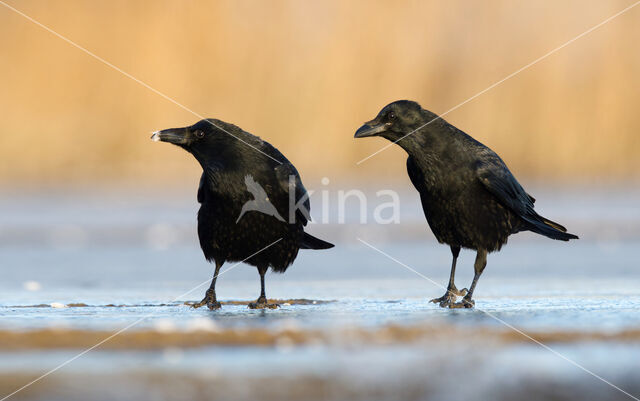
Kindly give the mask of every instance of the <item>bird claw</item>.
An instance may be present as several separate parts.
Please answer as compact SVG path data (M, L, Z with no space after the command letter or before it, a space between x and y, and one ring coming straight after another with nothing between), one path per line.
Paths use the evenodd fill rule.
M220 302L215 301L213 302L208 302L207 305L208 309L211 310L216 310L220 309L222 305L221 304Z
M195 309L199 308L205 305L211 310L216 310L221 308L221 303L215 300L211 300L205 297L203 300L197 303L191 305L192 308Z
M443 297L431 299L430 302L433 303L439 304L440 307L445 307L449 306L454 303L455 303L456 299L456 297L455 293L449 292L449 291L442 296Z
M430 300L431 303L439 304L440 307L454 307L458 296L464 297L468 294L468 290L464 287L462 290L458 290L454 285L452 288L448 288L446 293L441 297Z
M197 303L191 304L190 303L190 307L194 309L200 308L201 306L205 305L205 302L202 301Z
M253 302L248 304L249 309L277 309L280 305L275 303L259 302Z
M459 302L453 303L449 305L449 308L465 308L469 309L470 308L474 308L476 302L472 299L468 299L465 297Z

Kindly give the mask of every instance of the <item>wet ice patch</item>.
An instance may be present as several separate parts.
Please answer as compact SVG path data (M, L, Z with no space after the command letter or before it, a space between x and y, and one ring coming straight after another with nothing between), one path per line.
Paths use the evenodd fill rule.
M211 319L202 317L203 318L197 318L189 320L186 324L186 331L219 331L220 329L218 325Z
M163 350L162 355L165 362L172 364L176 364L182 361L183 357L184 357L184 353L182 349L175 347L168 347Z
M161 333L170 333L176 331L177 328L173 320L164 318L166 319L159 319L155 321L153 326L155 330L156 330Z
M159 224L154 224L149 227L146 232L146 237L147 243L150 248L157 250L167 250L170 246L176 242L177 236L174 228L170 224L158 223Z
M51 246L57 249L73 249L82 248L87 243L88 237L87 231L81 226L68 224L70 225L59 225L54 227L49 233L49 242Z
M39 291L42 287L40 283L36 281L27 281L23 283L23 288L28 291L33 292Z

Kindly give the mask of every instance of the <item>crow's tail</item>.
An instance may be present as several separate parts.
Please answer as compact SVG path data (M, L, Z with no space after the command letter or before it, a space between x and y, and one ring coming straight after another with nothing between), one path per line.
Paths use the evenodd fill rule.
M563 226L545 218L537 214L534 219L526 219L530 225L529 230L545 236L549 238L557 240L568 241L571 239L578 239L579 237L571 233L567 233L567 229Z
M332 244L317 238L305 232L303 236L299 245L301 249L313 249L317 250L324 249L329 249L335 246Z

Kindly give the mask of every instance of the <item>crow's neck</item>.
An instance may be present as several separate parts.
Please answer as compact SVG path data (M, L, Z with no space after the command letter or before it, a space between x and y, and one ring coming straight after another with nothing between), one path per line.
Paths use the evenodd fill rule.
M441 140L436 133L432 131L431 127L425 127L420 130L408 136L397 142L397 144L405 150L409 156L413 158L422 169L428 169L437 168L441 163Z
M204 170L208 168L214 168L218 169L220 166L225 165L224 160L224 155L219 154L206 150L195 148L187 149L196 159Z

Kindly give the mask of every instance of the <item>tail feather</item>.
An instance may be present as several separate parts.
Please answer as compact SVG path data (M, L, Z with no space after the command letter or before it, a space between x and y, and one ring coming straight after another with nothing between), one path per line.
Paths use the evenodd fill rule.
M563 226L558 223L552 221L540 216L544 224L545 224L552 227L557 230L564 232L567 232L567 229Z
M571 239L579 239L579 236L569 233L567 233L567 229L563 226L545 218L541 216L537 215L535 219L526 219L530 224L529 230L556 240L568 241Z
M305 232L303 236L299 245L301 249L315 249L313 250L328 249L335 246L332 244L317 238Z

